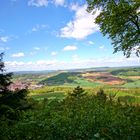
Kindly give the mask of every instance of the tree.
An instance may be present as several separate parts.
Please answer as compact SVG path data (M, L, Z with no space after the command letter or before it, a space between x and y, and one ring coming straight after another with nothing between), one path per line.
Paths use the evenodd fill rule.
M105 93L103 89L100 89L97 93L97 95L96 95L98 99L104 102L105 102L107 98Z
M78 86L75 88L74 89L72 92L73 93L68 94L72 97L76 97L77 98L81 97L86 94L84 89L79 86Z
M100 10L100 14L97 17L95 21L100 27L100 29L104 36L107 35L108 35L111 40L114 47L114 53L119 52L117 51L122 51L126 57L131 57L129 56L133 53L131 52L135 52L138 57L140 54L140 1L138 0L87 0L88 6L87 11L92 13L96 9Z
M13 92L9 90L9 86L12 82L11 83L12 75L14 74L10 73L6 73L4 68L5 68L4 62L3 61L3 57L4 53L0 53L0 118L2 115L6 115L6 117L8 112L8 118L16 119L15 116L17 110L21 110L26 109L30 107L26 100L26 98L28 91L27 89L17 90ZM12 115L11 113L12 110Z
M8 87L12 82L11 83L12 73L6 73L4 68L5 68L4 62L3 61L3 57L4 53L0 53L0 96L2 96L10 92L8 88Z

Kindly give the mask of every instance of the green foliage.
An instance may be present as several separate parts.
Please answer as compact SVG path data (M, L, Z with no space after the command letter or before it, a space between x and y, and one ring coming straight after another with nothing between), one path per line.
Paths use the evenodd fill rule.
M126 96L122 96L118 97L118 102L121 103L125 103L126 105L134 102L136 98L134 96L130 96L128 95Z
M41 100L45 98L52 99L54 99L63 100L68 94L73 92L73 85L72 87L68 86L69 87L63 86L45 86L39 89L29 91L28 97L33 98L37 100ZM121 87L119 86L118 88L114 88L108 87L104 86L106 87L84 87L85 93L87 93L89 95L96 95L97 92L101 90L99 89L103 89L105 93L108 98L112 98L110 100L115 96L115 99L116 101L119 96L132 96L136 97L136 101L135 99L134 104L136 103L140 103L140 88L132 88L132 85L131 88L126 87L128 88Z
M5 66L3 61L3 57L4 53L0 53L0 96L2 96L9 93L10 92L8 88L8 87L11 83L12 73L5 73L5 68L4 70Z
M96 19L96 23L99 24L101 32L104 34L102 35L108 35L111 39L114 46L114 52L123 51L124 55L128 57L130 56L132 51L136 52L136 55L139 56L140 52L140 17L139 19L140 13L139 9L140 5L140 1L138 0L118 0L120 1L112 0L114 1L106 0L87 0L88 4L88 11L91 12L97 8L98 9L100 9L100 13L98 17Z
M88 140L95 139L116 140L120 139L123 140L130 139L135 140L139 140L140 136L139 132L140 132L140 106L131 106L118 104L114 102L110 106L110 102L106 101L107 102L103 103L94 96L84 96L78 100L75 98L67 98L62 101L58 102L59 101L54 100L50 102L47 101L45 107L43 101L42 104L43 108L40 107L39 109L29 110L23 114L23 117L18 121L11 125L9 125L7 121L0 120L0 139L17 140L46 140L44 139L51 140L83 140L87 139ZM40 104L41 106L41 101Z
M33 95L42 94L46 94L56 92L62 92L67 93L72 91L73 89L73 87L59 86L45 86L43 87L38 89L32 90L30 90L30 95L32 96Z
M28 91L26 89L14 91L15 92L10 91L9 88L8 88L11 83L12 73L5 73L4 67L3 56L5 54L1 53L0 56L0 117L6 116L7 117L10 119L17 119L17 115L15 115L17 110L22 110L30 107L28 105L25 98L27 95Z
M72 93L69 93L69 96L77 98L84 96L86 94L84 89L79 86L78 86L75 88L74 89Z
M106 97L107 98L105 93L103 89L99 89L101 90L97 91L97 95L96 95L98 99L104 102L106 101Z
M61 99L65 98L65 96L64 92L55 91L55 92L42 93L33 95L31 97L34 99L38 100L42 100L46 98L48 99L52 99L63 100Z

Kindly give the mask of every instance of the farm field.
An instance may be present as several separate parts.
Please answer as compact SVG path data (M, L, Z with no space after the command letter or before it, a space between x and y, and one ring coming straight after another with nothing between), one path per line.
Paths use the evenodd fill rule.
M103 89L108 98L113 97L115 101L116 100L120 97L123 97L126 101L135 103L136 104L140 104L140 88L114 88L99 86L97 87L85 87L83 88L88 95L96 95L99 90L100 92L100 89ZM51 99L62 100L67 97L69 93L71 93L74 88L73 86L47 86L34 90L30 90L29 97L31 97L36 100L43 100L45 98Z
M138 88L140 87L140 68L138 67L134 68L129 67L131 68L106 68L90 69L76 70L58 71L50 73L45 73L47 74L42 73L38 74L24 74L16 75L13 77L13 81L15 82L17 81L28 82L29 84L33 84L47 86L77 86L77 85L85 87L95 87L100 86L115 87Z
M73 87L80 86L87 90L92 91L95 93L101 88L104 89L107 94L111 92L114 94L114 92L118 92L116 96L122 96L120 95L127 96L136 96L136 92L137 92L137 96L139 96L140 82L140 68L138 67L134 68L129 67L131 68L108 68L88 69L69 71L58 71L47 73L43 73L35 74L37 73L25 74L15 75L14 77L14 81L18 81L27 82L31 85L33 84L38 85L42 85L40 89L29 90L31 91L30 95L32 95L35 91L37 95L34 95L31 97L42 99L46 97L51 98L56 98L58 94L59 98L59 99L64 97L67 93L67 92L72 91Z
M74 87L79 86L81 86L87 93L91 95L95 95L100 89L103 89L108 96L115 96L116 99L121 96L125 97L127 99L125 100L130 100L136 103L140 103L140 77L139 72L140 68L124 68L122 69L108 69L101 71L92 70L88 71L87 70L81 71L71 72L67 71L63 72L63 71L58 73L54 75L53 74L49 77L42 79L44 80L38 80L40 81L36 84L43 84L43 87L38 89L32 90L30 90L30 92L29 96L35 98L33 99L42 100L45 98L62 100L68 95L68 93L72 91Z
M68 71L70 70L64 71L58 71L50 73L46 73L35 74L37 73L31 74L26 74L14 75L13 80L14 82L19 81L21 81L25 83L40 85L55 86L75 86L79 85L81 86L88 87L105 86L114 87L139 88L140 86L140 68L138 67L134 68L112 68L100 69L99 71L99 67L96 71L96 69L87 69L79 70Z
M64 99L66 95L65 94L64 92L60 92L55 91L55 92L41 93L38 94L37 92L35 95L29 95L30 97L36 100L44 100L46 98L50 100L55 99L60 100Z

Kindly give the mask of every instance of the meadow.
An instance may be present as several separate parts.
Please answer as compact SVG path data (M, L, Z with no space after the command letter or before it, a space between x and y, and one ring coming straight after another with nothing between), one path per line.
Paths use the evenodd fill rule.
M72 91L75 87L80 86L90 95L94 95L101 89L103 89L108 96L115 96L116 101L118 97L122 96L127 100L131 100L136 103L139 103L140 99L140 68L138 67L131 67L129 68L112 68L84 69L77 70L71 71L58 71L47 73L35 73L15 75L14 77L14 81L31 81L31 83L41 85L39 84L43 85L41 88L32 90L33 89L29 90L29 95L27 96L31 97L36 100L43 100L44 98L61 100L65 98L69 92L73 92Z

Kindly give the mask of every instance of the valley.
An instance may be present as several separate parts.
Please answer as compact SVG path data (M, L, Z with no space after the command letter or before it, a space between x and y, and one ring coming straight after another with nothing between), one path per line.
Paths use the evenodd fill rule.
M93 87L102 86L111 87L130 88L128 87L135 88L140 88L140 68L138 67L131 67L129 68L106 68L88 69L83 69L77 70L79 69L72 71L73 70L58 71L47 73L39 73L19 74L15 74L13 78L13 82L21 82L25 83L29 85L29 88L35 87L50 86L76 86L78 85L84 87Z

